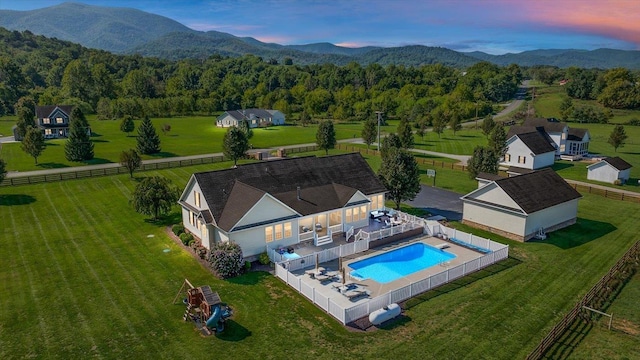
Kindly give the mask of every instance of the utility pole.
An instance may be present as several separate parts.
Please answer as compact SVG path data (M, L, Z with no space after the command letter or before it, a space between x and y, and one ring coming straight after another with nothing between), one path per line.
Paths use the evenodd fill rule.
M383 112L381 111L376 111L377 117L378 128L377 129L378 135L378 150L379 152L381 148L380 131L381 119Z

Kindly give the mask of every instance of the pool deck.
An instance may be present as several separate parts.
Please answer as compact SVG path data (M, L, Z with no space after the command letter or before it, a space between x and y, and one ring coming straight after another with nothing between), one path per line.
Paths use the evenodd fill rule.
M346 274L346 281L356 283L371 292L368 298L364 296L354 300L349 299L338 292L333 286L339 284L341 280L322 283L305 274L305 270L312 268L298 270L293 272L301 281L315 289L315 291L346 308L388 292L398 289L443 271L447 269L481 257L485 254L469 249L452 242L429 236L422 236L399 241L347 257L342 259ZM426 269L422 270L385 284L379 283L370 279L358 280L349 276L351 269L348 264L358 261L401 247L417 242L421 242L433 247L445 243L450 246L443 251L454 253L457 257L442 264L435 265ZM339 270L339 260L319 264L324 268L335 271Z

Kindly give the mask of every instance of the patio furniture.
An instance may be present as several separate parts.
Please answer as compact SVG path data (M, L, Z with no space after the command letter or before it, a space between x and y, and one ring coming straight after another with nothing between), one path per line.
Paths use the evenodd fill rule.
M309 270L306 270L305 273L306 274L312 279L325 274L326 270L324 267L320 267Z
M341 283L333 284L332 286L335 290L340 292L342 293L347 291L353 289L357 288L358 284L354 282L348 281L350 282L343 283L345 284Z
M326 272L322 274L317 274L313 277L317 280L322 283L326 282L330 282L339 279L339 277L337 272Z
M320 231L324 228L323 227L320 223L316 223L315 226L316 231Z
M387 215L387 211L383 210L375 210L370 212L370 216L372 219L376 219L381 217Z
M369 290L361 288L358 286L354 289L350 289L345 292L341 293L350 300L354 300L361 297L365 296L368 297L371 293Z
M446 243L442 243L440 244L439 244L435 246L436 248L441 250L445 249L450 248L450 244Z

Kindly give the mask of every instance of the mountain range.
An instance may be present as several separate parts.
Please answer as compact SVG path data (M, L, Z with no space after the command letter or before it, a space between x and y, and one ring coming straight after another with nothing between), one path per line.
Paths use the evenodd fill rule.
M121 54L137 53L144 56L153 56L175 60L186 58L205 58L215 54L232 57L252 54L281 62L290 57L296 65L330 63L341 65L356 62L364 65L368 64L417 66L427 64L438 63L463 69L480 61L486 61L503 66L515 63L521 66L550 65L564 68L573 66L583 68L606 68L622 67L640 70L640 51L630 51L609 49L585 50L567 49L539 50L493 55L482 52L460 52L440 47L431 47L418 45L386 48L376 47L346 48L327 43L320 43L301 45L284 45L262 42L252 37L238 37L224 32L210 31L204 32L191 29L169 18L130 8L104 7L68 2L55 6L27 11L0 10L0 26L10 30L27 31L32 33L74 42L90 48L95 48Z

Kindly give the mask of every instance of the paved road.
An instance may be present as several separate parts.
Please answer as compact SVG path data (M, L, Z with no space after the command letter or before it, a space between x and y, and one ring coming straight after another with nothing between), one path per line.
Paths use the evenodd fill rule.
M421 185L421 191L413 201L405 202L414 207L423 209L434 215L440 215L445 217L449 220L462 220L462 215L463 205L460 199L462 195L451 191L425 185Z

